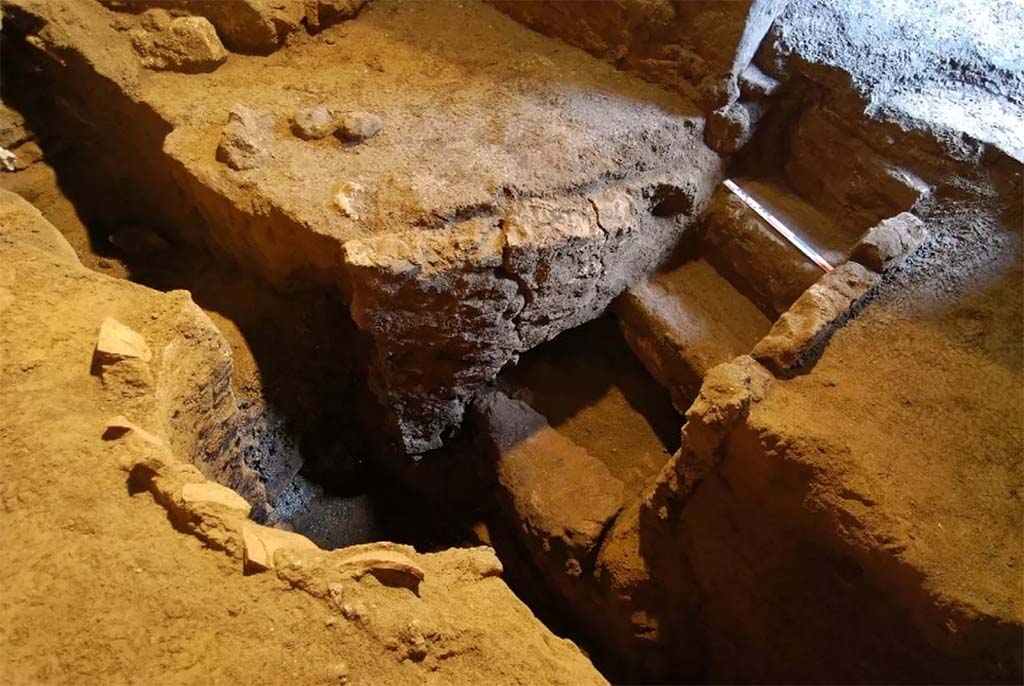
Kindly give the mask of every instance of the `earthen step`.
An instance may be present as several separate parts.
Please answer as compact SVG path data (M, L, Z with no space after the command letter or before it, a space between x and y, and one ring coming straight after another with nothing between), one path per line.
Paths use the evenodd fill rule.
M706 215L703 251L706 258L713 265L766 314L773 318L785 311L802 293L822 275L823 271L738 197L726 188L720 186ZM834 265L844 260L860 234L844 223L828 217L784 185L763 181L737 180L739 186L830 263Z
M700 259L640 282L618 299L615 310L625 338L652 375L670 390L675 405L682 413L686 410L698 392L704 376L712 367L749 352L769 330L772 322L747 298L705 260Z

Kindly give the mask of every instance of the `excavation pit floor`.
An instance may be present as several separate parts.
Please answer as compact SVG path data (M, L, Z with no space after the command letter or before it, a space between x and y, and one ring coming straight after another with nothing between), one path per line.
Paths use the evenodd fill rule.
M638 492L646 481L656 474L679 446L679 429L684 419L674 411L667 391L653 380L626 344L613 318L603 317L564 334L524 355L517 364L502 375L502 380L514 389L512 393L545 417L551 426L605 464L611 474L624 483L628 492Z

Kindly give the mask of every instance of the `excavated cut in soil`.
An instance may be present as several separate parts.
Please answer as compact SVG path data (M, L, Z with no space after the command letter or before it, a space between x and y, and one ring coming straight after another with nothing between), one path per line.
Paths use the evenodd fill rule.
M546 418L551 425L605 464L613 476L623 481L628 492L639 490L647 479L658 472L679 445L679 431L683 418L675 412L668 392L654 380L628 347L613 318L603 317L565 333L523 355L517 365L503 373L502 380L513 392Z

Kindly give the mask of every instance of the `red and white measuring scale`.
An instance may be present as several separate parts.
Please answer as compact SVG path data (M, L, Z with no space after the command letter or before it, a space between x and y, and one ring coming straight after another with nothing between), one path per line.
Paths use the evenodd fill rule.
M833 268L828 261L781 222L756 200L729 178L723 182L728 189L768 223L768 224L818 266L826 272L831 272Z

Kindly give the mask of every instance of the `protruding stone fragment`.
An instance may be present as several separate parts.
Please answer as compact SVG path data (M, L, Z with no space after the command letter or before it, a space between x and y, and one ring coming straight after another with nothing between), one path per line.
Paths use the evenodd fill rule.
M256 524L246 520L242 526L242 535L244 555L243 559L245 572L249 573L266 571L274 568L274 557L277 552L283 550L303 550L314 551L319 550L317 546L307 538L299 534Z
M44 154L37 142L33 140L29 140L18 146L14 154L16 159L13 162L13 169L4 168L8 171L20 171L29 167L44 158ZM3 157L3 148L0 148L0 158Z
M187 504L210 504L223 507L238 514L242 517L248 517L251 510L250 504L235 491L220 484L210 481L202 483L193 483L187 484L182 488L181 495L183 501Z
M227 59L227 52L222 45L213 25L203 17L178 17L165 24L162 15L157 14L150 17L144 25L156 30L140 30L132 32L132 43L144 66L150 69L184 72L202 72L214 70Z
M362 142L376 135L382 129L382 120L378 115L371 113L358 111L343 114L339 117L336 135L344 141L352 143Z
M742 355L729 362L718 365L707 372L697 398L686 412L686 423L683 428L680 447L642 496L645 510L655 514L660 521L669 521L675 508L687 498L697 484L715 469L723 454L720 447L734 425L746 417L752 404L764 399L774 379L768 371L749 355Z
M94 363L103 366L131 359L146 362L152 359L152 354L143 336L113 318L108 317L102 322L94 354Z
M354 570L354 577L359 578L369 573L385 585L403 587L418 592L419 584L425 579L425 573L411 558L396 551L383 549L362 552L342 560L341 564L342 568L350 568Z
M851 258L879 274L896 266L917 249L928 236L928 232L923 222L910 212L904 212L896 216L886 219L867 231L854 248Z
M273 117L267 113L255 111L242 105L236 105L228 114L228 122L224 127L217 151L217 159L235 170L246 170L258 168L267 162L271 156L271 152Z
M846 262L824 276L795 301L788 311L782 314L766 337L759 342L752 352L753 357L777 374L785 374L802 364L819 345L825 341L842 321L852 306L880 281L879 276L856 262Z
M462 577L470 581L490 577L500 577L504 570L501 562L490 545L488 544L481 547L458 549L458 556L453 563L453 567Z
M169 29L174 17L167 9L155 7L142 12L139 16L139 21L141 25L145 30L153 32L163 31Z
M307 25L314 31L323 29L340 22L354 17L369 0L307 0Z

